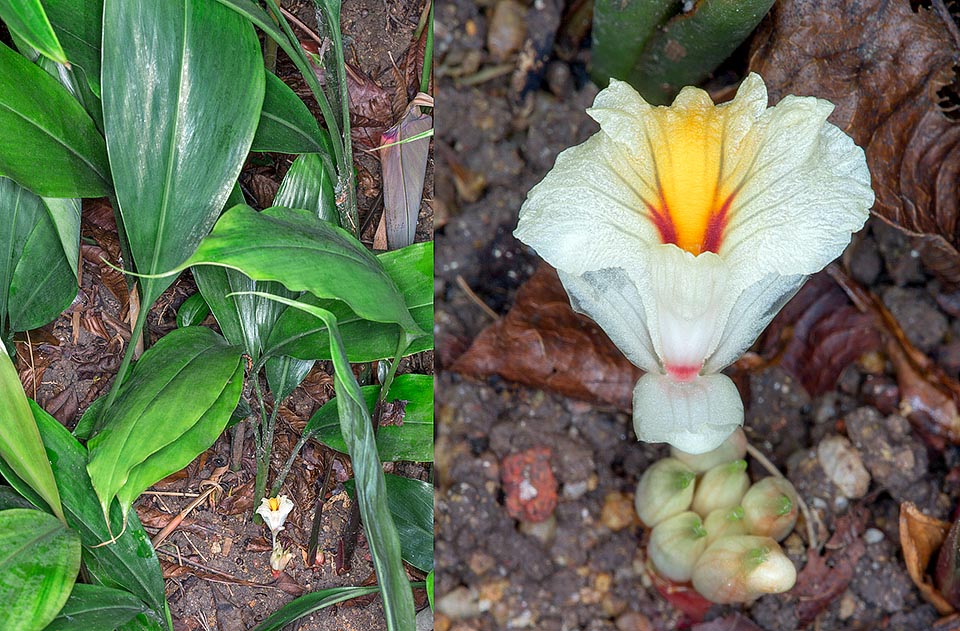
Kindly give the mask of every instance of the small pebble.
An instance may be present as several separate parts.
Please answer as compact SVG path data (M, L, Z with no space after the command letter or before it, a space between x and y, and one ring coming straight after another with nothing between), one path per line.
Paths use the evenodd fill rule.
M621 615L616 619L615 624L618 631L651 631L653 628L649 619L644 615L638 612L630 611Z
M841 620L848 620L856 611L857 606L856 599L848 589L841 599L838 616Z
M865 468L859 453L845 437L839 436L831 436L822 440L818 446L817 453L819 463L826 475L841 491L848 498L854 499L862 497L867 493L870 483L870 475Z
M499 63L506 60L522 46L526 33L526 8L514 0L500 0L496 5L490 19L487 36L487 46L493 61Z
M600 518L601 522L605 526L614 532L621 530L630 526L637 521L637 517L633 497L624 493L616 492L610 492L605 496Z
M884 536L883 532L876 528L868 528L865 532L863 537L864 541L868 544L876 544L884 540Z

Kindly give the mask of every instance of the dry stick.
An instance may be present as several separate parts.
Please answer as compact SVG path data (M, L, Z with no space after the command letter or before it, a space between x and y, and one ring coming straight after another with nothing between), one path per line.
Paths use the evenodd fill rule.
M209 567L197 562L182 557L179 553L175 554L162 549L156 549L157 554L165 556L171 559L175 559L178 565L190 567L201 570L210 576L197 577L204 580L255 587L267 587L277 589L282 589L273 583L261 583L239 578L232 575Z
M323 45L323 40L313 31L293 14L281 6L281 13L291 22L302 30L319 45Z
M499 315L477 295L467 283L463 276L458 274L456 277L456 281L459 287L463 290L467 297L481 308L482 311L494 321L501 319Z
M325 502L325 497L336 458L336 453L331 450L331 456L324 475L317 499L308 544L307 559L310 566L315 565L318 551L319 530L323 506Z
M798 492L797 499L801 513L803 513L808 537L808 548L812 550L819 550L819 545L814 528L814 522L820 527L824 526L817 515L811 511L803 499ZM783 479L787 479L773 463L761 452L755 447L748 442L746 445L747 452L755 459L770 473L774 476Z
M211 487L204 492L194 500L175 517L159 532L151 539L154 548L158 547L180 524L183 520L190 512L204 501L210 494L216 490L216 487Z

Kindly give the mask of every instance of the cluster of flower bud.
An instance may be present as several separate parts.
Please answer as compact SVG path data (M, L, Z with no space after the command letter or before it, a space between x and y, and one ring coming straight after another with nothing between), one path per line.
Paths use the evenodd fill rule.
M752 484L747 473L746 438L739 429L717 449L700 455L687 454L673 448L670 457L660 460L647 469L640 479L635 497L636 510L643 523L651 529L646 555L659 575L676 582L692 582L694 589L710 601L723 604L751 601L764 594L785 592L795 584L796 570L778 544L794 529L798 513L797 494L791 483L784 478L766 477Z

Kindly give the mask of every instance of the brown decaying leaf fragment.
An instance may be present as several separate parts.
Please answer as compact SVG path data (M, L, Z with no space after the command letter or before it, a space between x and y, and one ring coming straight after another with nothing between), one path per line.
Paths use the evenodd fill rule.
M628 361L598 326L590 319L574 312L555 271L546 264L542 264L532 278L519 289L514 306L507 315L482 331L465 354L454 363L451 370L478 378L484 378L492 374L536 388L547 389L570 397L613 406L623 410L632 410L632 391L642 372Z
M814 549L808 550L808 561L798 576L797 583L788 594L798 599L796 606L797 617L801 628L813 621L821 611L845 590L852 579L857 563L865 551L865 546L861 537L864 532L869 513L864 507L854 507L851 511L837 519L834 533L825 545L826 553L822 555Z
M433 99L421 92L410 104L400 121L382 134L379 154L382 168L386 238L389 249L398 249L409 245L414 242L429 158L430 138L426 137L407 142L400 142L430 130L433 126L433 118L422 111L422 107L433 107Z
M853 137L865 150L877 198L874 213L918 238L919 251L945 282L960 284L960 198L957 194L960 171L960 122L947 116L951 104L942 104L944 91L956 81L960 51L945 22L935 11L921 7L914 11L909 0L871 0L837 3L826 0L784 0L776 4L754 38L749 67L764 77L773 104L788 94L810 95L830 100L837 106L830 120Z
M955 611L948 601L938 592L926 575L927 568L945 539L950 526L950 523L924 515L912 502L905 502L901 505L899 519L900 541L906 567L911 578L925 600L933 605L941 615L948 615Z

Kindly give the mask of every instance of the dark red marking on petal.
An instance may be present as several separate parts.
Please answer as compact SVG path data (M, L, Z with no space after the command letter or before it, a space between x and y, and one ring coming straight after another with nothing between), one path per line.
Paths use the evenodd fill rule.
M733 191L727 198L719 209L709 217L701 251L706 251L717 253L722 243L724 230L726 228L728 213L738 191Z
M644 200L644 202L650 214L650 218L659 232L663 244L677 244L677 239L676 229L665 202L661 202L663 207L662 211Z

